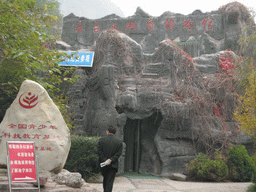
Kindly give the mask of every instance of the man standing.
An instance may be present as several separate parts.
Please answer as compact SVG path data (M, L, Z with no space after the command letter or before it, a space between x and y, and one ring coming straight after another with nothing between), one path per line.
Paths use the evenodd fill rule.
M107 136L100 138L98 145L98 151L99 161L101 165L101 172L103 176L103 184L104 192L112 192L113 184L114 182L115 176L118 170L118 159L121 155L122 153L122 141L116 138L115 135L116 131L116 127L110 126L106 132Z

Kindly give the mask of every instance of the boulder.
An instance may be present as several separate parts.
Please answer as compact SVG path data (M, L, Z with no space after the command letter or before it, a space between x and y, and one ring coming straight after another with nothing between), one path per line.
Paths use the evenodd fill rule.
M186 169L185 164L190 162L190 161L196 157L195 148L192 142L184 139L179 139L181 140L175 139L171 139L165 138L158 133L155 138L155 141L158 153L161 159L162 165L162 170L161 175L164 176L169 176L171 172L172 173L181 173L185 174L186 173ZM161 129L160 131L157 132L161 132Z
M220 40L219 41L213 38L208 34L204 32L200 37L199 41L201 46L200 45L199 51L199 55L215 53L220 51L224 49L224 39Z
M52 175L52 180L59 184L64 184L70 187L75 188L81 188L85 183L85 182L80 173L77 172L73 173L69 172L68 170L62 169L60 173Z
M54 103L44 88L39 84L30 80L25 80L22 84L16 98L8 110L7 110L3 120L0 125L0 164L6 165L6 155L7 157L6 144L7 141L35 141L35 153L39 160L39 172L49 171L57 173L61 171L66 161L69 151L71 143L70 135L70 131L65 122L58 108Z
M211 54L205 54L198 57L193 58L193 62L194 62L196 68L204 75L209 75L219 73L221 72L220 66L219 68L218 64L219 64L218 62L220 58L225 57L229 57L234 61L237 57L235 53L231 51L221 51Z
M182 181L186 181L187 177L186 175L178 173L172 173L169 178L172 180Z

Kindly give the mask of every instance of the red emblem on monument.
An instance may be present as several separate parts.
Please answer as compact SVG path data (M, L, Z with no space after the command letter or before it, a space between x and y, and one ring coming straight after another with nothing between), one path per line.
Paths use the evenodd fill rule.
M38 96L37 96L34 94L33 96L31 92L26 93L28 94L23 93L19 98L19 103L21 107L28 109L30 109L36 106L38 104L37 100L38 102Z

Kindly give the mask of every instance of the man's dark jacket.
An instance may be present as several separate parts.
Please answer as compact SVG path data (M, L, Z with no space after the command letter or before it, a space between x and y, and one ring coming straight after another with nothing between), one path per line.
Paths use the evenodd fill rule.
M118 139L113 135L110 134L106 136L99 139L98 149L99 163L105 162L107 159L111 159L111 164L108 166L110 166L117 169L118 171L118 158L121 156L122 152L122 141Z

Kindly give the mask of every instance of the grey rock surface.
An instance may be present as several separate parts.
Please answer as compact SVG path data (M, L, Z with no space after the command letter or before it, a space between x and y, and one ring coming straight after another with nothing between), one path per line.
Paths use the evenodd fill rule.
M62 169L60 173L52 175L52 180L59 184L63 185L67 185L69 187L76 188L80 188L84 185L86 184L80 173L76 172L75 173L67 171L68 170Z
M243 136L237 131L233 116L236 100L233 81L229 81L223 77L227 74L221 65L223 61L234 62L237 56L234 52L238 50L234 42L231 50L225 50L229 41L236 41L236 36L230 35L223 31L233 30L235 34L241 33L241 23L248 25L248 15L244 15L243 6L238 3L230 3L215 11L208 13L197 11L187 16L167 12L157 18L151 17L139 8L134 16L126 18L104 18L97 20L82 19L71 15L64 18L64 28L69 26L78 27L76 23L81 21L82 31L77 31L71 28L63 33L63 40L67 42L87 34L82 40L74 41L74 46L83 47L94 44L89 50L95 52L95 59L92 68L77 69L76 73L83 77L69 90L73 104L73 112L77 121L77 128L74 133L85 135L104 135L108 125L115 125L118 130L117 135L126 145L126 152L122 170L136 169L140 172L156 175L168 176L172 173L186 173L185 164L194 158L198 152L207 152L212 151L217 147L225 148L227 143L236 144L247 143L247 147L253 150L250 139ZM233 24L229 19L233 13L237 15ZM239 10L233 7L240 6ZM67 35L72 34L72 39ZM223 20L229 21L223 24ZM88 33L89 28L92 32Z
M170 175L170 179L173 180L182 181L186 181L187 176L179 173L174 173Z
M119 17L115 15L111 15L98 19L90 19L82 17L78 17L73 13L63 18L63 25L62 40L68 44L74 49L87 48L93 45L102 31L109 29L115 29L127 35L141 45L144 53L153 53L158 46L159 43L165 39L168 38L176 42L193 57L199 56L202 54L211 54L226 49L238 50L238 39L244 26L249 24L249 19L250 15L245 6L236 2L229 3L214 11L203 13L199 10L196 10L192 13L188 15L177 14L172 12L167 11L158 17L154 17L144 11L138 7L134 15L124 18Z

